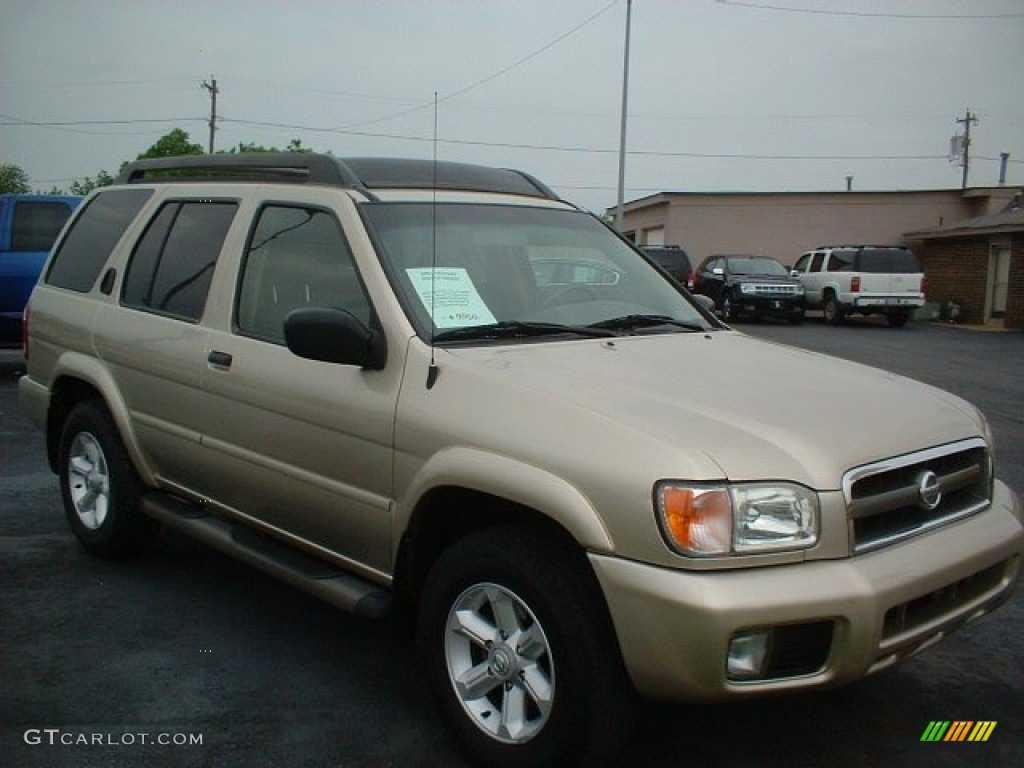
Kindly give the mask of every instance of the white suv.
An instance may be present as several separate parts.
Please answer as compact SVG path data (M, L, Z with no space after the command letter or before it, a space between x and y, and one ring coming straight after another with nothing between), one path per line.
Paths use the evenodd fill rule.
M808 308L822 308L827 323L840 324L847 314L853 312L865 315L884 314L891 326L900 327L906 324L916 309L924 305L924 275L914 254L907 248L899 246L854 245L850 246L823 246L803 254L792 269L792 275L800 280L805 288Z

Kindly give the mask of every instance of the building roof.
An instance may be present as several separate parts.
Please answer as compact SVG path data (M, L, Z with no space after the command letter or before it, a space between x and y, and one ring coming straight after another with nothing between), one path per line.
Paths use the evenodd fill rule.
M706 191L665 190L624 202L624 208L628 211L634 211L653 206L669 204L673 199L684 198L697 198L718 199L730 197L741 198L778 199L807 197L860 199L871 198L883 198L897 196L946 196L953 195L964 198L988 197L998 190L1004 190L1004 187L973 187L966 190L958 188L881 190L807 190L761 191L728 190ZM608 215L614 214L615 206L607 208Z
M905 233L905 237L909 239L925 240L946 238L978 236L1007 233L1024 233L1024 202L1018 194L1004 210L998 213L954 221L937 227Z

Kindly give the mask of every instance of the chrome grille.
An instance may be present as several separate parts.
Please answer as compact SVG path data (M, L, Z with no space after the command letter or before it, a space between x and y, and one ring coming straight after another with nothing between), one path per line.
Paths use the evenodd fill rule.
M853 552L860 553L881 547L976 513L988 507L991 501L992 471L987 445L980 439L972 439L911 454L856 468L846 473L843 484L852 534Z
M794 285L760 284L754 284L751 286L747 285L753 288L754 293L760 295L794 295L798 293L798 287Z

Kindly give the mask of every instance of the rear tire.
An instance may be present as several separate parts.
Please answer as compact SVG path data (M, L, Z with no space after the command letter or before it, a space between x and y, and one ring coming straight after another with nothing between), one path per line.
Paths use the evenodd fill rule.
M887 314L887 322L890 327L899 328L905 326L910 319L911 313L905 310L898 310Z
M476 532L448 547L431 570L425 588L418 621L418 644L445 720L466 753L481 765L508 768L534 768L538 766L602 765L614 759L629 734L634 694L624 668L602 595L582 551L525 527L508 526Z
M139 503L144 488L130 460L106 407L100 401L85 401L73 407L64 423L59 446L59 468L62 499L70 526L81 544L90 552L103 558L119 558L134 554L146 548L158 534L159 524L141 512Z

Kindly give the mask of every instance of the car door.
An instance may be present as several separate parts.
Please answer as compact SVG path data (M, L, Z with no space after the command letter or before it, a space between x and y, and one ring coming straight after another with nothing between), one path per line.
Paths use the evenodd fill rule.
M393 353L384 370L376 371L300 358L285 346L283 324L290 310L308 307L344 308L367 326L373 322L372 307L339 220L330 208L297 203L267 203L258 208L240 264L232 327L212 330L203 381L203 451L206 461L205 491L217 503L373 571L386 572L390 566L390 512L394 416L403 360Z
M824 253L820 251L804 253L794 267L794 271L798 273L798 277L804 285L806 298L809 305L817 306L821 304L824 275L821 270L824 259Z
M189 488L203 425L200 410L203 349L208 346L203 320L212 277L238 208L237 200L207 198L169 200L159 206L132 250L125 268L118 301L101 304L96 312L95 335L96 352L111 369L130 416L136 438L152 471L165 483Z
M698 276L698 287L696 291L709 297L715 302L716 306L720 306L721 291L724 280L724 260L720 258L712 258L705 262ZM716 274L715 269L722 269L723 271Z

